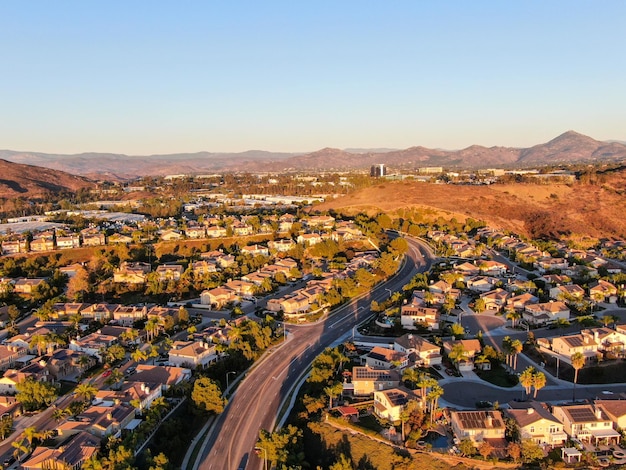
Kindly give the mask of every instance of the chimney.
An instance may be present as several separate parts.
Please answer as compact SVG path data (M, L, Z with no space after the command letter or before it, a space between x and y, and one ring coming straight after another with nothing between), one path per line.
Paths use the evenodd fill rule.
M486 424L489 428L493 427L493 418L489 413L486 418Z
M527 414L530 415L534 414L535 410L532 408L528 408L527 410Z
M601 420L602 418L602 411L600 409L596 408L595 411L596 418L597 420Z
M110 412L108 412L107 415L106 414L108 420L111 421L112 421L113 417L112 418L112 413Z

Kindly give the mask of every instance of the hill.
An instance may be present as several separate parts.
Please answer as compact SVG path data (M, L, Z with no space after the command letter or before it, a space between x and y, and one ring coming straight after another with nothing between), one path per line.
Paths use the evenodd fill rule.
M56 194L64 192L75 192L83 188L91 188L95 184L83 177L71 175L61 171L30 165L15 163L0 159L0 198L7 199L22 197L32 200L44 198L52 194Z
M429 149L418 145L402 150L380 149L361 149L345 150L326 148L310 153L279 153L253 150L239 153L217 153L205 152L177 154L141 156L95 153L68 155L0 150L0 157L14 162L38 165L82 175L101 175L105 177L130 178L147 175L194 174L221 172L265 172L345 170L366 169L374 164L383 163L394 170L431 166L435 167L456 168L528 167L555 164L610 162L626 160L626 145L617 141L601 142L573 131L569 131L548 142L528 148L471 146L460 150Z
M569 185L499 184L488 186L465 186L423 183L411 181L387 182L315 206L317 210L335 210L342 213L366 212L372 214L379 212L402 215L406 209L419 209L425 219L434 220L439 218L463 220L467 217L484 220L493 226L509 230L535 238L563 238L580 236L626 238L626 220L622 217L626 207L626 168L601 176L601 181Z

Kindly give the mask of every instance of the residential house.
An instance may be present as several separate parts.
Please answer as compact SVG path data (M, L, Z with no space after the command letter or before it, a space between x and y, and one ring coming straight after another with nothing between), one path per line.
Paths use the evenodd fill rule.
M439 309L435 307L428 307L418 303L414 300L411 304L403 305L401 308L401 315L400 315L402 327L406 329L417 329L420 325L430 330L438 330L440 326L440 316Z
M480 298L484 301L486 309L493 310L501 310L506 304L509 297L510 293L505 290L501 288L497 288L493 290L485 293L480 294Z
M82 246L101 246L106 244L106 239L105 234L97 229L93 228L87 228L80 232L82 239Z
M73 263L73 264L66 266L60 267L59 270L62 274L64 274L70 279L74 277L81 269L84 269L83 265L79 263Z
M500 277L505 275L508 271L508 266L503 263L491 260L484 260L479 262L478 266L481 273L485 275L496 277Z
M215 288L203 291L200 296L202 305L210 305L212 309L220 310L222 308L227 304L231 302L235 302L239 301L239 297L236 291L223 287Z
M3 371L14 368L16 363L19 358L25 356L27 352L26 348L16 345L0 345L0 370Z
M19 294L28 295L32 295L37 287L43 284L46 280L42 278L19 278L15 280L13 288L13 292Z
M206 237L207 236L206 232L206 228L203 226L191 226L186 228L185 230L185 234L188 238L193 239L201 239Z
M474 276L466 281L466 285L468 289L474 292L479 293L485 293L490 291L496 288L502 281L496 278L484 276Z
M20 240L6 240L2 242L2 254L13 254L24 253L28 252L28 244L27 240L18 239Z
M480 353L482 348L478 339L469 339L467 340L448 340L443 343L443 347L444 353L448 355L455 349L457 344L462 345L463 353L463 358L457 359L458 367L460 371L471 371L474 367L474 357Z
M479 411L453 411L450 411L450 423L454 436L460 441L467 439L471 440L475 445L486 441L491 443L505 439L505 432L506 426L501 412L497 410Z
M568 261L564 258L554 258L550 256L546 256L538 259L533 263L533 267L540 273L543 274L549 271L559 271L566 270L569 266Z
M120 268L114 271L114 275L113 282L118 283L139 284L146 283L147 275L151 270L150 264L141 262L136 262L132 263L128 262L123 262L120 267Z
M322 238L319 234L311 233L306 233L304 234L300 234L297 238L297 242L306 246L309 246L317 244L322 242Z
M521 294L511 297L507 300L507 306L514 308L516 310L521 311L525 309L526 305L539 303L539 299L535 296L528 292L524 292L526 293Z
M378 346L374 346L370 352L365 355L365 362L367 366L374 368L390 369L395 368L401 370L408 366L408 354L403 352Z
M480 274L480 269L474 264L468 262L464 262L455 266L454 269L462 277L464 282L467 282L467 280Z
M571 299L580 300L584 299L585 292L583 288L576 284L568 284L564 285L559 285L554 287L549 290L550 299L566 301Z
M593 401L596 409L600 409L605 415L611 419L614 429L626 429L626 400L610 400L601 399Z
M133 380L137 373L127 377L125 381L121 383L119 390L107 389L109 390L99 390L94 398L93 403L96 404L105 402L118 402L130 405L140 413L149 408L154 400L162 396L163 389L160 383L148 383L141 381L135 381ZM163 370L165 368L158 366L153 366Z
M117 337L105 335L98 333L92 333L82 338L76 339L72 339L68 346L69 350L82 352L90 356L96 357L100 362L104 361L102 356L104 351L117 342Z
M569 321L570 315L570 311L563 301L552 301L545 303L527 304L522 315L524 320L533 325L541 325L556 321L560 319Z
M176 230L171 229L167 229L167 230L162 231L159 236L160 239L164 241L175 241L182 240L185 236L180 232Z
M255 284L241 280L234 280L226 283L224 287L233 291L237 293L239 297L246 296L253 296L256 292L258 288Z
M120 306L116 304L110 304L98 303L96 304L92 304L85 307L80 310L80 314L82 318L99 322L104 323L108 322L109 320L113 318L113 312Z
M283 297L279 304L279 311L281 310L287 315L296 315L304 313L309 310L310 306L310 298L302 293L296 292L296 293ZM268 304L269 307L269 301Z
M370 396L374 391L395 388L399 386L401 378L400 372L397 370L374 369L368 366L357 366L352 368L352 389L354 396ZM345 386L349 384L344 384L344 390L351 388Z
M209 238L220 238L225 237L227 236L227 232L226 228L216 225L211 225L206 228L206 236Z
M143 364L139 364L135 373L126 378L126 381L131 382L143 382L153 384L160 387L164 391L168 390L171 387L191 379L191 370L187 368L168 366L158 366Z
M193 263L192 270L195 276L201 276L212 273L218 272L217 265L214 261L200 260Z
M382 419L386 419L392 422L396 422L400 421L402 412L410 399L419 400L417 393L403 387L398 387L390 389L374 391L374 411L377 416Z
M65 442L63 446L53 448L40 446L36 447L29 459L21 463L20 467L25 470L78 470L82 468L84 463L97 453L100 449L100 439L89 433L85 432L80 432L68 442Z
M127 427L135 417L135 408L126 404L120 403L104 403L90 406L77 417L77 422L88 422L88 429L91 434L101 438L109 436L120 438L123 429Z
M133 239L131 236L119 233L115 233L108 237L108 243L113 244L124 244L128 245L132 243L133 243Z
M521 439L529 439L540 445L561 446L567 441L568 437L563 428L563 424L552 415L544 404L534 401L529 402L512 402L509 408L505 410L505 414L514 420L518 426Z
M245 246L240 249L242 250L240 250L242 254L246 254L252 256L262 255L263 256L269 256L269 250L268 248L261 245L255 244L253 245Z
M30 250L34 252L39 252L50 251L55 249L55 245L54 234L50 232L46 232L38 235L34 237L30 244Z
M114 320L119 324L126 326L132 326L136 322L147 318L147 306L128 306L118 305L116 309L114 310L112 315Z
M440 352L441 348L434 344L427 341L419 336L408 333L399 337L394 340L394 350L409 355L409 360L420 366L429 367L433 365L438 365L442 363L442 356Z
M614 304L617 300L617 288L613 284L601 279L589 285L589 294L590 298L599 301L604 302L608 301Z
M582 353L586 361L590 361L593 359L597 359L601 354L598 353L598 341L595 340L593 336L578 334L562 336L552 338L551 345L553 351L562 356L568 361L574 353Z
M168 281L170 280L179 281L184 271L184 267L179 264L169 264L167 265L161 265L157 266L156 271L159 277L159 281Z
M56 245L58 249L71 249L80 247L80 237L77 233L65 236L56 236Z
M272 250L282 253L287 252L294 248L297 244L291 239L282 239L274 241L268 241L268 247Z
M597 446L602 444L609 445L618 445L621 439L621 434L614 429L614 424L610 417L604 412L603 408L592 404L578 404L570 405L554 406L552 410L553 415L562 423L564 431L572 438Z
M205 368L210 364L218 359L218 355L216 351L216 345L198 341L175 341L168 353L168 361L169 365L189 368L194 369L201 368Z

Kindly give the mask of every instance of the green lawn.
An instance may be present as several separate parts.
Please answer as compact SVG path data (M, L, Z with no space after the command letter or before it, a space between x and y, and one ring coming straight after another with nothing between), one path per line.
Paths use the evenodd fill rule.
M517 376L513 374L508 373L504 368L496 366L490 370L486 371L476 371L477 375L482 379L488 382L498 386L505 387L513 387L518 384L519 381Z

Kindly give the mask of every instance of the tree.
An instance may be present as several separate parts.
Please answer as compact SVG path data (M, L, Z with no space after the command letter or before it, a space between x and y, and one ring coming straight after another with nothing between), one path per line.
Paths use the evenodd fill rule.
M26 455L30 452L30 448L24 444L26 439L22 438L19 440L13 441L11 444L14 449L13 456L19 461L17 462L21 462L21 458Z
M450 325L450 331L452 335L456 339L463 339L465 335L465 330L463 326L459 323L454 323Z
M575 401L575 388L577 383L579 370L583 368L586 362L585 357L581 352L577 352L571 355L571 364L575 371L574 378L573 398Z
M507 447L507 454L514 462L518 461L521 455L521 446L515 442L509 442L508 446Z
M212 413L219 414L223 411L228 401L222 396L222 393L217 383L210 379L205 377L200 377L195 381L191 396L194 403L199 409Z
M90 401L94 398L98 391L97 387L89 383L81 383L75 387L74 392L77 398L78 398L82 401Z
M494 448L489 442L485 441L483 441L478 448L478 451L483 458L483 459L487 460L487 459L491 454L493 452Z
M141 362L147 360L148 356L145 352L140 349L137 349L131 353L131 357L133 361L137 362Z
M534 375L536 371L534 367L530 366L522 372L519 377L520 384L524 387L526 396L530 396L531 388L534 383Z
M531 463L539 460L544 457L543 451L539 445L531 439L523 439L521 443L521 458L524 463Z
M29 378L17 384L16 387L18 392L16 396L17 399L22 405L26 411L35 411L49 406L57 397L57 391L55 387L49 383L36 381L31 378Z
M4 414L0 419L0 436L3 441L8 435L10 435L13 429L13 419L12 415L8 414Z
M511 351L513 358L513 367L512 365L513 370L516 370L517 364L517 358L519 354L523 351L523 343L518 339L514 339L516 340L511 341Z
M473 309L475 312L480 314L486 310L486 303L484 299L483 298L479 298L475 300Z
M336 396L342 395L341 394L343 390L343 383L339 382L334 383L334 384L324 388L324 392L329 398L329 409L333 408L332 407L333 399Z
M329 467L329 470L353 470L353 465L351 459L347 457L342 453L337 461Z
M521 318L521 313L516 310L513 308L507 308L505 316L505 318L511 321L511 325L514 329L516 325L516 321Z
M536 371L533 375L533 381L534 393L533 398L536 398L537 396L538 391L546 385L546 377L544 373L542 372Z
M126 350L121 345L117 344L112 345L106 349L105 356L105 361L107 364L111 364L117 361L124 359L126 354Z
M469 439L466 438L462 440L461 441L458 448L462 455L468 457L473 455L476 451L476 449L474 443Z
M415 368L405 368L402 375L402 380L406 386L414 390L418 385L417 385L421 377L424 373Z
M89 292L91 288L91 284L89 278L89 274L85 268L81 267L76 270L75 275L70 278L68 282L66 296L71 299L75 301L79 301L83 299L85 293Z
M457 367L459 362L465 358L466 352L464 345L460 342L456 342L452 347L451 351L448 354L449 359L454 362Z
M271 433L264 429L260 430L257 447L263 451L259 454L262 458L266 458L270 462L278 464L278 468L292 468L288 464L298 464L303 457L300 447L303 434L301 430L292 425L288 425L275 432Z
M165 454L161 452L156 456L150 459L151 463L149 470L167 470L169 467L169 460Z

